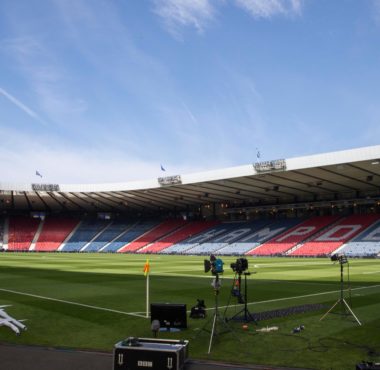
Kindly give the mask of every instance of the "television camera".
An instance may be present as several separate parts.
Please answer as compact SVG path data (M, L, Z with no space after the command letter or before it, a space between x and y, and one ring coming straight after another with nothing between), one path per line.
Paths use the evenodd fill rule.
M248 269L248 262L246 258L238 258L236 261L236 262L230 264L230 266L234 273L241 274Z
M331 255L331 261L336 262L340 262L338 263L342 264L348 263L347 257L343 254L335 254Z

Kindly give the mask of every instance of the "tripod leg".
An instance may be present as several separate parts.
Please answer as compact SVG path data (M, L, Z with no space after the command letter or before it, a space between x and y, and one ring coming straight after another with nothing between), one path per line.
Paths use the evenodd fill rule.
M320 319L321 322L334 308L337 304L341 302L340 298L321 318Z
M229 298L223 314L223 317L226 318L226 314L228 309L230 305L232 294L232 292L234 288L236 283L236 279L237 273L235 273L234 280L233 278L231 289L231 295L230 293Z
M344 298L343 301L349 311L361 327L361 322L359 320L351 309L345 300Z
M214 315L212 329L211 333L209 346L208 350L208 354L210 354L211 350L212 342L214 334L216 321L217 316L216 312Z

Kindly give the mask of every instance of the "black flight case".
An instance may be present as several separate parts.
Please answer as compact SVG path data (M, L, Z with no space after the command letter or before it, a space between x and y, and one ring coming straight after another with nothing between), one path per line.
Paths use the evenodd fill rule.
M131 337L123 341L116 343L114 349L114 370L141 370L145 369L164 370L179 370L183 369L186 360L188 356L188 340L170 340L151 338L137 338Z

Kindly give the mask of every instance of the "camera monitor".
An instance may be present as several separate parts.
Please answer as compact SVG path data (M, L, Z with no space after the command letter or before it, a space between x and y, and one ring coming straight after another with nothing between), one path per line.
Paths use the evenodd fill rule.
M158 320L160 323L160 327L169 329L172 328L183 329L187 328L187 315L186 304L170 303L153 303L150 305L151 317L151 322L154 320Z

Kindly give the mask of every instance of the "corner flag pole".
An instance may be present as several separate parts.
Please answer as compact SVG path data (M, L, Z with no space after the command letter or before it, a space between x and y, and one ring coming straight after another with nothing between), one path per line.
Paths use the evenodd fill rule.
M149 273L146 278L146 318L150 317L149 316Z
M149 259L147 259L146 263L145 263L143 271L146 278L146 318L150 317L149 316L149 276L150 268Z

